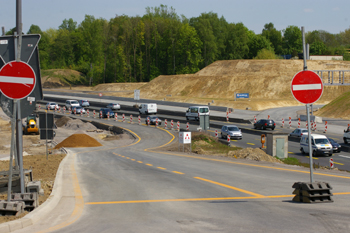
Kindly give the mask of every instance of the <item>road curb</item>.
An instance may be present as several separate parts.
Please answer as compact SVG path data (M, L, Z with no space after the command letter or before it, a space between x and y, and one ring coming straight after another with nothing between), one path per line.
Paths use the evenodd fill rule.
M28 214L22 218L17 220L12 221L0 224L0 233L6 233L25 228L32 225L36 223L44 217L48 215L57 206L60 201L62 197L63 177L63 171L65 167L69 165L69 162L72 156L69 152L61 162L57 171L53 189L48 199L41 205L33 211Z

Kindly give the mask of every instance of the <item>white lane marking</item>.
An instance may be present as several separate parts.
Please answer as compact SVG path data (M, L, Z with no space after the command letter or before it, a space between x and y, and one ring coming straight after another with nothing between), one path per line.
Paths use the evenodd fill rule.
M349 158L350 160L350 156L342 155L337 155L340 157Z
M322 85L321 87L321 84L303 84L299 85L293 85L293 89L294 91L305 90L312 90L321 89Z
M33 78L22 78L18 77L4 76L0 76L0 82L7 83L11 83L28 84L33 84L34 80Z

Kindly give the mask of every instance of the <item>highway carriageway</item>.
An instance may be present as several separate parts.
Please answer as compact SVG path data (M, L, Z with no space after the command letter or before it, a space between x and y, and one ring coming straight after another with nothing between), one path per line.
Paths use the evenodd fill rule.
M229 118L229 122L226 121L226 117L218 116L214 116L210 115L210 129L221 129L222 126L226 124L236 124L241 129L242 133L246 134L259 135L265 134L268 132L275 132L270 130L254 130L251 121L243 119L237 118ZM182 125L188 122L192 125L199 125L199 121L187 121L185 118L185 112L176 111L176 109L172 110L167 110L158 108L157 114L162 120L167 119L170 126L170 120L174 120L174 125L178 120ZM105 108L108 102L118 102L125 101L133 103L136 103L136 101L130 98L119 97L109 96L103 96L102 100L105 102L97 101L93 101L89 100L90 104L90 107L85 109L90 109L90 116L92 116L92 110L95 110L97 115L100 108ZM187 108L189 106L197 105L199 104L177 103L178 102L160 101L143 99L137 102L142 103L156 103L163 106L171 106ZM138 109L130 105L121 104L121 110L116 111L119 118L123 114L128 117L129 115L133 115L136 121L139 114ZM56 102L60 105L64 105L66 99L70 99L67 96L63 97L55 97L45 96L43 101L38 101L38 103L45 104L48 102ZM68 95L72 96L77 96L74 98L78 100L86 98L87 99L92 98L96 99L101 98L95 95L85 94L69 93ZM209 106L212 111L226 112L227 108L219 106ZM288 136L288 140L294 142L299 142L301 138ZM350 152L350 146L342 144L342 151ZM291 130L287 128L281 129L285 133L289 133ZM58 92L54 92L55 94L60 95L67 95L66 93ZM142 124L144 122L145 115L141 115L142 119ZM175 118L168 118L165 116L170 116ZM49 92L50 94L53 92Z

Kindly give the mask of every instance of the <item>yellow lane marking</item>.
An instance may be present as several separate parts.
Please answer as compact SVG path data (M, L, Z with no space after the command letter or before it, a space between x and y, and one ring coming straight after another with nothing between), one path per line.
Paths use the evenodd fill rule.
M255 197L257 196L251 197L227 197L207 198L198 198L178 199L171 199L151 200L140 200L120 201L100 202L90 202L84 203L87 205L91 205L112 204L120 204L141 203L149 203L170 202L178 202L199 201L210 201L231 200L238 200L257 199L278 198L288 198L296 196L294 195L274 195L272 196L267 196ZM350 195L350 192L345 192L343 193L333 193L333 195Z
M164 131L168 133L168 134L172 136L172 139L167 143L161 146L157 147L144 149L144 151L148 151L149 150L163 147L171 143L175 138L175 136L167 130L160 128L159 129Z
M294 154L294 152L287 152L290 154Z
M265 197L265 196L255 193L245 190L231 186L221 183L213 181L199 177L195 177L193 178L197 179L207 182L218 185L224 187L235 190L241 192L257 197L261 198Z
M139 163L144 163L141 161L136 161Z
M224 163L234 164L247 166L264 168L278 170L285 171L302 173L309 174L309 171L304 171L291 169L285 168L273 167L261 165L251 164L249 164L241 162L228 161L217 159L203 157L180 154L164 152L152 151L150 151L154 153L165 154L175 156L191 158L204 160L213 161ZM320 175L323 176L340 178L349 179L350 179L350 176L343 176L327 174L315 172L312 174L316 175Z
M335 164L341 165L345 165L344 164L336 162L332 162Z
M319 158L312 157L312 158L317 160ZM305 156L307 158L311 158L309 156Z
M150 166L154 166L152 164L148 164L148 163L145 165Z
M133 161L135 161L135 159L130 159Z
M166 168L160 167L156 167L163 170L166 170Z
M250 145L256 145L253 143L246 143Z
M131 159L128 157L126 157L126 159Z
M173 173L181 174L185 174L184 173L176 171L173 171Z
M82 193L79 184L78 178L75 170L74 163L72 163L70 169L71 169L73 186L75 198L75 207L69 219L62 223L43 231L40 231L40 233L49 232L66 227L67 226L72 224L77 221L80 217L83 211L84 205L84 201ZM75 158L76 154L73 155L73 160L75 160Z

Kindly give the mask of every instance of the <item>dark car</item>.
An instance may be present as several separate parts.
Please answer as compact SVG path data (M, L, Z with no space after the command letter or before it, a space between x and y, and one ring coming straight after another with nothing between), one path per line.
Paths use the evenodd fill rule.
M102 111L102 118L107 118L108 113L109 113L109 117L111 118L115 116L114 112L110 109L108 108L101 108L99 112L99 115ZM101 115L100 116L101 118Z
M270 119L261 119L254 124L254 129L260 129L265 130L269 128L273 130L275 129L276 125L274 121Z
M338 152L339 154L341 146L340 144L339 144L334 140L328 137L327 137L333 148L333 152L335 153Z
M150 120L150 124L156 125L156 122L158 118L158 125L161 125L162 120L158 117L156 116L147 116L145 119L145 123L148 124L148 119Z

